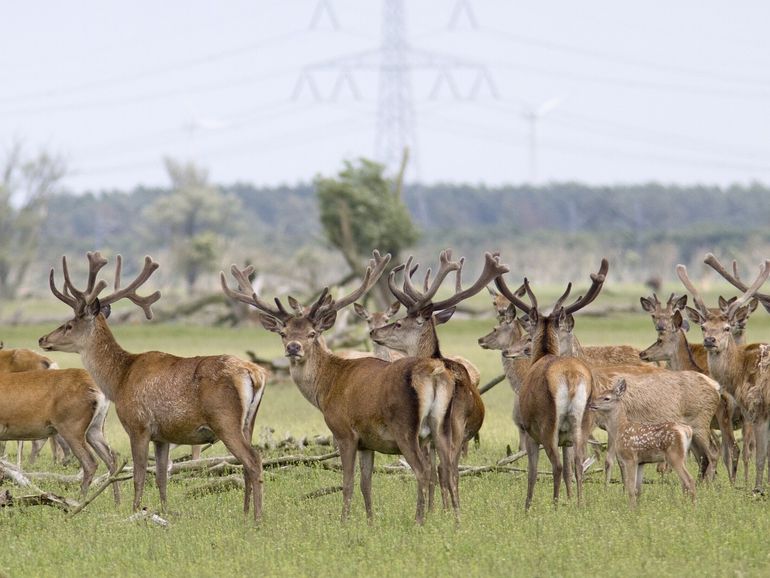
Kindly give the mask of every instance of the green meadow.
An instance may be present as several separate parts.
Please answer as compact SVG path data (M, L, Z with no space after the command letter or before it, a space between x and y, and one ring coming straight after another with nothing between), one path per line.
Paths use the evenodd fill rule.
M597 463L588 476L585 505L580 508L564 499L556 509L550 503L551 479L541 475L532 511L523 512L526 483L524 472L489 473L461 478L462 520L457 526L452 515L437 509L420 528L413 521L417 485L409 474L376 473L373 484L375 521L368 525L357 487L350 521L340 523L341 493L305 500L305 494L341 483L341 473L315 465L265 470L264 519L258 527L243 518L241 489L192 498L185 493L202 483L200 478L172 476L169 486L169 528L130 520L131 482L122 483L123 503L115 508L109 491L101 495L81 514L69 520L60 510L44 507L0 510L0 576L225 576L238 574L262 576L491 576L684 576L770 576L770 555L764 538L770 534L767 499L754 497L741 481L731 488L721 464L714 484L700 485L695 506L683 498L676 475L659 476L650 465L638 510L630 511L619 482L605 488ZM250 349L269 359L283 354L278 338L256 326L229 328L141 323L114 327L117 340L129 351L159 349L182 355L229 353L242 356ZM319 412L303 399L292 382L270 382L258 416L254 441L329 434ZM473 465L493 464L518 442L511 419L513 395L505 381L484 396L487 412L479 448L472 448L463 463ZM650 318L640 311L603 317L581 316L576 331L584 344L626 343L645 348L655 340ZM439 329L444 353L466 356L479 366L483 384L501 373L500 353L481 350L475 341L495 325L491 319L456 319ZM7 347L35 347L38 337L54 328L52 324L0 327L0 337ZM128 438L112 414L106 432L113 449L130 458ZM770 340L770 316L759 310L749 324L750 340ZM635 287L598 299L597 304L636 304L643 289ZM31 470L76 474L77 466L54 466L47 448ZM158 493L150 476L143 501L150 509L158 509ZM76 487L38 482L46 490L76 498ZM79 367L78 355L52 353L62 367ZM263 458L274 458L297 450L265 450ZM311 446L302 451L310 456L327 452L328 448ZM206 451L207 456L225 455L219 443ZM19 496L25 492L5 482L0 487ZM477 297L472 306L488 307L488 298ZM379 456L376 465L393 463L393 456ZM550 471L548 460L541 454L540 471ZM183 447L173 451L177 459L190 450ZM701 338L696 327L690 333L692 341ZM9 443L10 460L16 445ZM515 464L525 469L526 459Z

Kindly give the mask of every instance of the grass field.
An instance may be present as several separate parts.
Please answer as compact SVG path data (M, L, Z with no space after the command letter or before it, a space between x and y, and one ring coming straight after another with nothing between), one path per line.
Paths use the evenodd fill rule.
M44 507L0 511L0 575L17 576L168 576L281 575L290 576L429 575L532 575L765 576L770 574L770 554L764 539L770 531L767 500L753 497L741 482L735 489L727 483L722 467L712 486L699 485L695 507L681 497L678 479L672 475L661 479L650 466L639 509L630 511L619 483L605 489L598 475L590 475L583 509L565 501L555 510L550 503L550 478L541 477L531 513L524 514L525 474L495 473L461 479L462 521L457 528L451 515L435 511L421 528L413 523L416 487L411 475L375 474L373 487L375 522L367 525L360 495L356 489L351 520L340 524L341 497L339 493L305 501L302 496L317 489L341 484L341 473L303 466L265 472L264 522L257 528L241 516L242 492L235 491L194 499L185 498L185 492L201 482L172 477L169 489L169 528L124 521L130 514L131 483L123 483L124 502L116 510L107 492L79 516L67 521L59 511ZM184 355L227 353L241 355L249 348L268 358L282 354L279 340L256 326L234 329L142 324L114 328L119 342L130 351L160 349ZM271 383L258 416L255 439L264 428L272 428L276 438L328 433L319 412L304 400L292 383ZM487 417L481 433L481 449L472 449L465 463L490 464L504 456L506 444L515 444L511 389L503 382L486 395ZM650 318L641 313L579 319L577 332L584 344L628 343L646 347L655 339ZM499 353L480 350L475 340L492 328L492 320L456 320L441 328L442 350L470 358L482 371L482 384L500 373ZM39 325L0 328L6 346L35 347L37 338L53 328ZM770 317L760 311L750 321L751 340L770 340ZM118 452L128 457L128 438L111 415L107 437ZM75 473L77 469L53 467L47 450L34 469ZM63 367L79 366L78 355L52 354ZM157 491L150 480L144 500L150 508L158 508ZM40 483L48 490L74 496L76 489ZM224 454L218 443L206 455ZM377 464L388 463L393 458L379 455ZM551 469L543 455L540 470ZM700 331L693 330L690 338L699 339ZM308 453L327 451L310 448Z

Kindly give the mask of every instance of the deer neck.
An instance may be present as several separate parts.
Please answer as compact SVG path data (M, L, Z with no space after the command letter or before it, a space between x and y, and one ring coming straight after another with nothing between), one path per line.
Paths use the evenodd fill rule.
M716 380L732 394L734 395L743 377L743 358L744 352L741 347L737 346L733 339L729 339L727 345L723 351L707 350L708 360L708 367L710 375Z
M562 349L560 346L560 354L565 356L584 357L584 352L582 346L577 337L573 333L569 333L566 339L566 346Z
M518 393L520 389L530 365L530 359L518 359L508 358L501 355L502 359L502 363L505 375L514 391Z
M442 356L439 345L439 342L434 321L432 318L426 322L424 327L420 334L419 338L415 344L406 348L405 353L408 357L431 358L441 358Z
M677 371L684 370L690 370L703 373L704 369L699 366L694 358L693 353L683 329L677 330L677 341L675 355L669 360L670 368Z
M615 407L604 415L604 424L609 437L614 440L617 440L618 433L629 423L625 412L622 407L620 401Z
M531 363L533 364L541 358L547 355L551 355L560 356L560 350L558 332L554 320L546 316L540 321L537 329L532 341L532 346Z
M124 350L116 341L106 321L102 315L98 315L95 320L93 333L88 340L85 348L81 350L81 357L84 367L109 400L114 400L125 381L127 372L136 356Z
M373 343L372 352L375 357L381 359L385 361L391 361L392 357L391 353L393 350L383 345L377 343Z
M302 394L310 403L323 412L323 405L326 393L329 389L332 382L329 375L332 370L330 366L334 356L321 337L306 349L304 360L290 359L290 375Z

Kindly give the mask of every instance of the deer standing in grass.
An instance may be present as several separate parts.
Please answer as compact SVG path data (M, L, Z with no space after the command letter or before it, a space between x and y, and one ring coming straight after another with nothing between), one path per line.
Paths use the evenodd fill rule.
M116 460L104 437L104 425L109 407L108 401L84 369L47 369L12 373L0 373L0 440L44 440L56 434L63 438L82 467L81 494L84 498L98 466L89 448L93 449L113 474L117 469ZM113 484L115 502L119 503L119 489L117 484Z
M430 269L426 275L422 291L416 288L410 279L419 266L412 267L412 257L391 272L388 279L390 291L406 309L406 317L371 331L370 335L375 343L394 349L407 356L442 360L454 378L454 394L450 411L450 440L452 485L458 486L459 460L464 444L478 433L484 418L484 405L478 390L479 374L475 366L463 358L442 356L436 326L449 320L460 302L475 295L496 277L508 271L507 267L500 264L498 258L486 252L484 269L474 284L466 289L462 288L462 270L464 258L453 262L450 249L440 253L440 267L434 280L430 282ZM454 271L456 275L455 293L444 300L433 300L445 278ZM395 281L395 275L399 270L403 270L403 286L400 290Z
M51 369L58 369L58 365L49 358L29 349L18 348L12 349L5 349L4 344L0 341L0 373L11 373ZM48 440L51 446L54 464L58 462L61 454L62 464L68 459L71 454L70 450L61 436L51 436ZM40 451L45 444L46 440L33 440L29 462L34 463ZM19 439L17 453L17 466L21 469L24 441ZM5 442L0 442L0 455L4 455L5 449Z
M685 333L687 326L681 312L686 306L687 295L677 298L672 294L664 308L654 293L651 299L641 298L642 307L651 313L658 335L656 342L639 354L642 359L650 361L664 361L673 371L696 371L705 375L709 375L706 351L702 344L690 344ZM715 418L711 425L711 429L718 429L722 432L721 441L723 459L731 483L735 482L739 458L742 454L744 464L744 479L748 481L748 467L753 446L753 436L750 425L743 419L734 399L726 389L722 389L720 401ZM743 426L743 452L738 448L733 432L734 428Z
M571 497L572 467L574 462L578 503L582 503L585 441L589 433L590 418L587 406L591 399L594 383L591 368L583 361L574 357L560 357L557 325L560 317L576 312L596 299L602 288L609 267L607 259L603 259L598 273L591 275L592 284L587 293L568 306L563 305L571 290L571 283L554 305L549 315L543 315L538 309L537 300L526 279L523 285L532 305L527 305L509 289L501 275L495 281L497 288L513 305L526 313L534 327L531 348L531 365L524 379L515 409L516 422L525 433L528 462L528 484L525 510L531 506L537 475L539 456L539 444L543 446L552 466L554 503L558 503L561 481L563 475L568 497ZM561 446L564 465L558 454Z
M440 359L405 358L391 362L371 357L352 359L341 358L329 350L322 335L334 325L338 311L362 297L380 278L390 258L375 251L360 286L350 294L334 301L326 288L313 304L305 307L293 306L290 313L278 298L273 306L257 296L248 279L251 269L239 270L234 264L230 270L239 287L232 290L221 272L222 287L227 296L258 308L263 327L280 336L290 363L290 374L303 396L321 412L339 448L343 472L343 497L342 520L348 519L351 505L357 452L359 456L361 475L360 485L367 516L371 520L373 516L371 493L374 452L403 455L416 477L417 491L416 521L421 524L424 520L426 499L431 477L431 466L422 444L431 438L440 457L441 479L449 481L449 438L444 432L444 424L454 392L453 377ZM459 505L454 494L452 500L457 513Z
M758 290L770 274L770 261L764 262L755 281L748 287L736 274L731 275L711 253L704 261L744 293L729 305L726 311L708 309L689 277L685 266L677 265L677 275L693 297L695 308L687 307L687 313L691 321L700 325L704 336L704 345L708 353L708 365L710 374L735 398L746 420L750 421L754 433L756 448L756 465L755 492L763 493L763 478L768 449L768 428L770 424L770 376L762 364L764 344L737 345L733 336L732 325L743 322L749 313L749 302L755 295L767 309L770 297L758 294Z
M602 415L607 430L615 440L615 453L623 465L625 490L633 507L641 491L644 464L650 463L667 462L679 475L684 491L695 500L695 486L693 478L686 469L686 456L692 440L693 431L690 426L673 422L667 422L652 424L629 421L621 401L626 392L626 382L621 378L611 390L596 396L590 404L590 409Z
M185 358L157 351L133 354L122 349L114 337L107 322L111 304L125 298L142 308L147 318L152 319L151 307L160 297L160 291L142 298L137 292L159 266L147 255L142 271L128 286L120 289L121 257L117 257L114 292L100 299L99 294L108 286L104 280L97 281L98 273L108 262L99 252L88 253L89 269L87 288L79 291L71 282L66 259L62 259L64 291L58 291L54 281L54 269L50 274L50 288L54 295L73 309L74 317L39 340L42 349L79 353L84 366L110 401L114 402L117 414L130 439L133 462L134 510L139 509L144 489L150 441L155 445L156 477L162 509L166 509L169 448L171 443L197 445L221 440L227 448L243 465L245 484L243 511L247 514L253 497L254 520L260 520L262 510L262 466L259 451L251 447L251 440L255 419L265 389L266 373L261 367L229 355Z

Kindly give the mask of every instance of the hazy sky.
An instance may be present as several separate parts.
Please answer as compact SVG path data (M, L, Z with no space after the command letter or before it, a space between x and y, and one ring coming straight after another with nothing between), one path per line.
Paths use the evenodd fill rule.
M314 77L325 102L316 102L307 86L295 100L291 97L304 66L380 47L382 1L327 0L340 27L336 30L327 11L313 30L309 27L320 0L108 2L101 0L62 2L27 1L3 4L0 40L0 137L4 146L20 138L31 152L43 147L66 157L71 172L65 183L74 191L168 184L161 160L165 155L207 166L214 182L295 183L338 171L344 158L374 155L378 84L377 69L352 71L359 99L348 88L329 100L338 69ZM537 172L540 181L576 180L602 184L647 181L730 184L770 180L770 55L768 44L769 2L655 1L644 2L467 0L477 25L464 12L453 29L448 25L458 0L405 1L408 38L411 48L486 66L498 95L482 89L474 99L466 99L473 78L464 72L453 75L462 98L453 97L446 83L432 96L437 70L423 67L410 73L418 148L410 177L424 182L523 183L531 178L527 112L549 101L557 104L538 121Z

